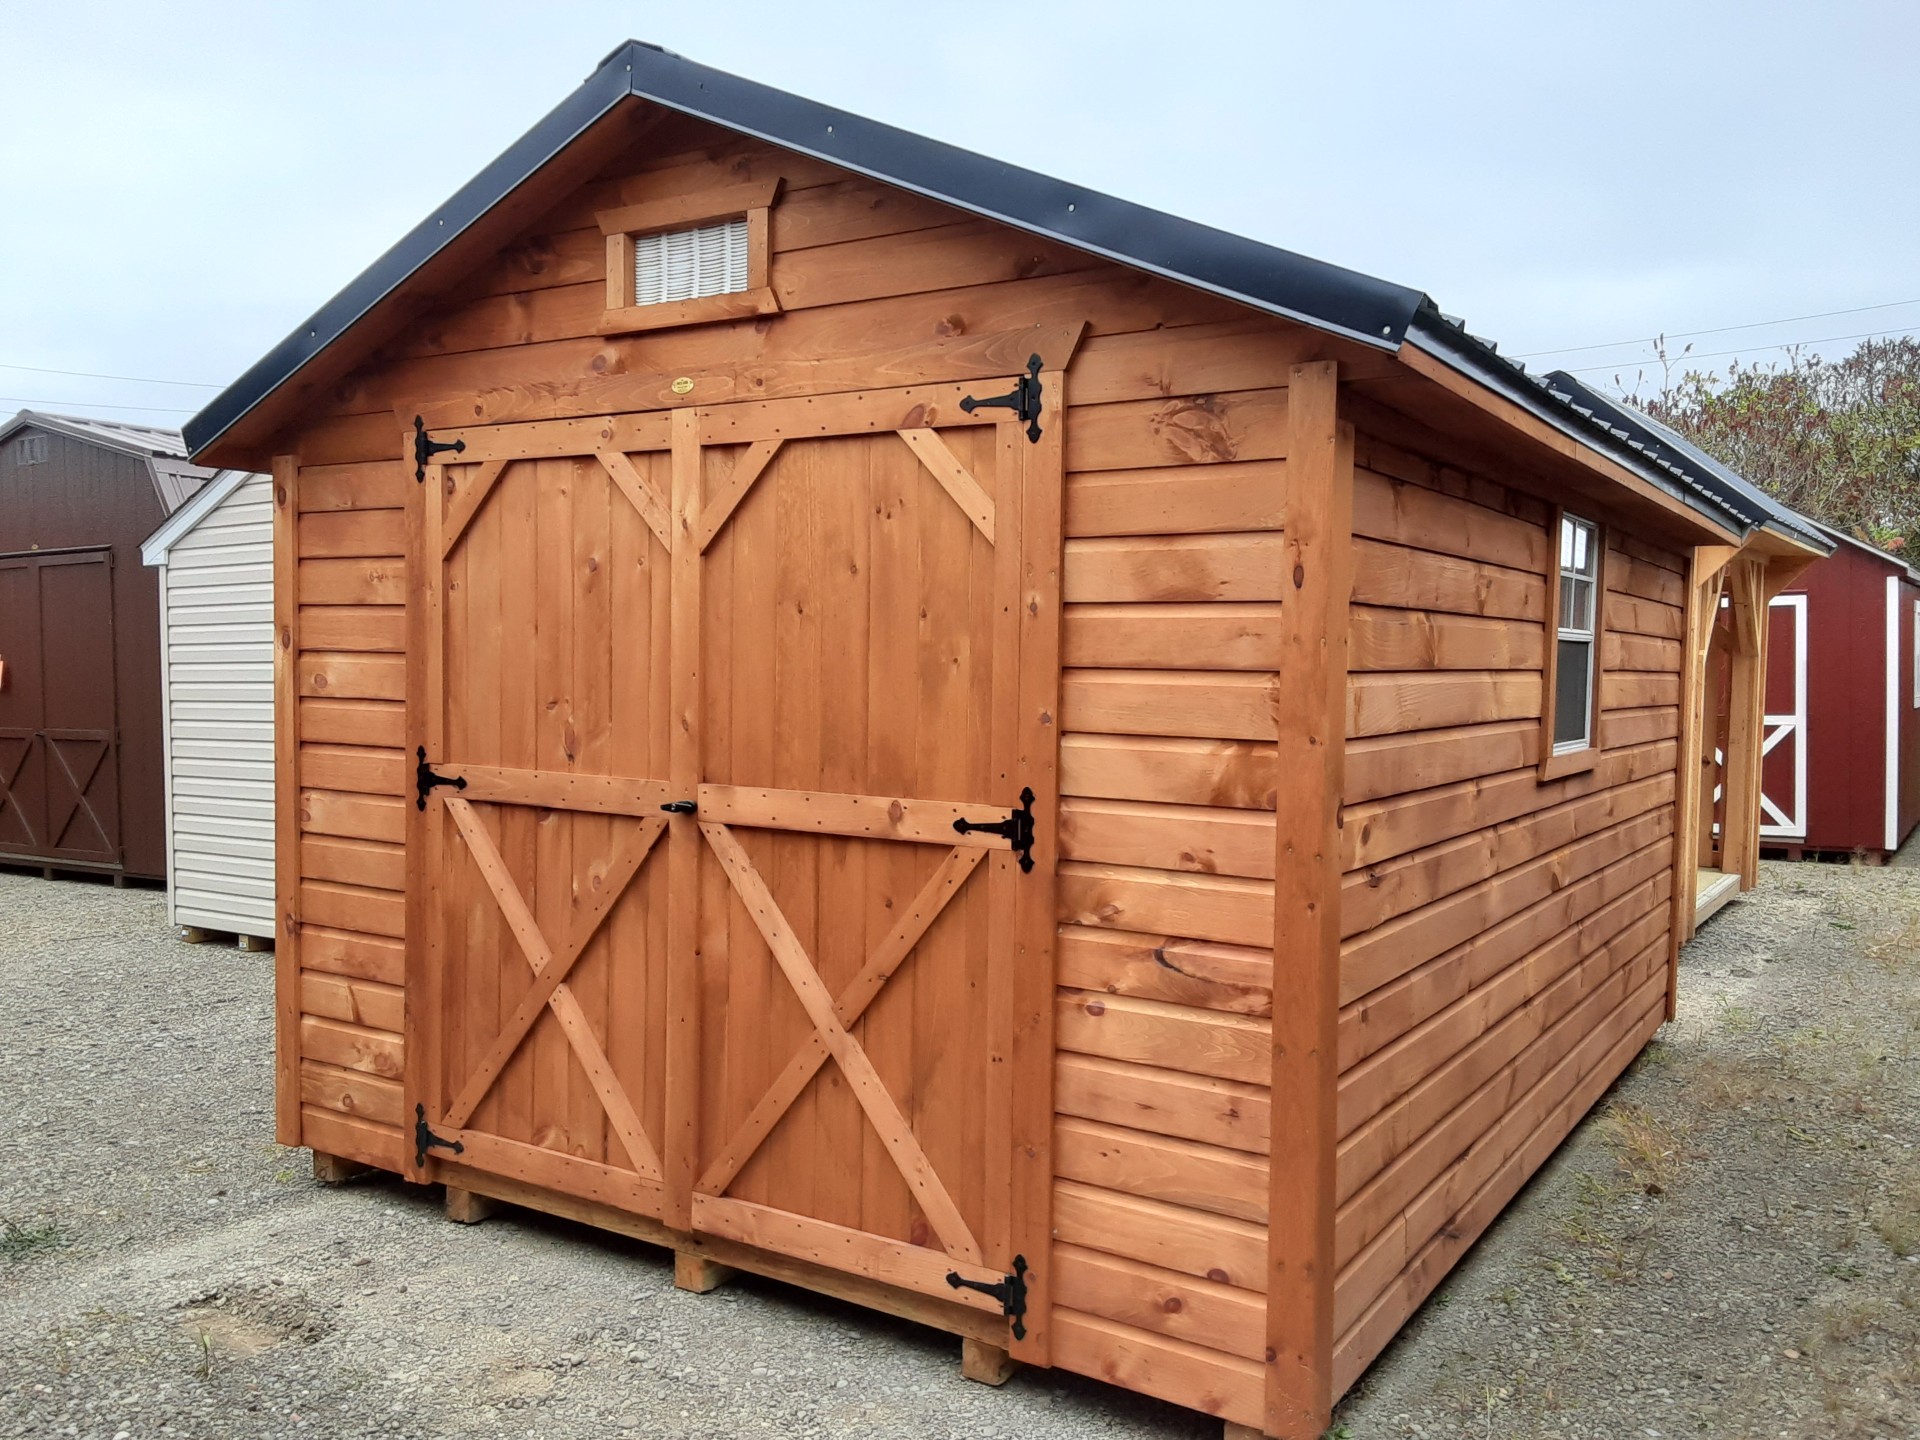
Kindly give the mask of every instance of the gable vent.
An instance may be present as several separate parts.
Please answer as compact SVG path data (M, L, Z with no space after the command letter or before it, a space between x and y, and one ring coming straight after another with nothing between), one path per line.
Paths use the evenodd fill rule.
M634 303L641 306L744 291L748 288L748 229L745 217L710 225L634 237L635 273Z

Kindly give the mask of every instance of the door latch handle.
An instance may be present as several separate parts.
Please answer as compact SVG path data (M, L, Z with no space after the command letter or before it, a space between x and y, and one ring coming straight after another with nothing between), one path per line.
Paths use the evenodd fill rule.
M678 800L661 804L661 810L668 813L682 815L692 815L697 813L697 803L692 800Z
M1031 809L1035 796L1029 786L1023 789L1020 796L1020 807L1003 820L991 822L974 822L964 818L956 820L953 825L955 831L962 834L981 833L992 834L1008 840L1011 848L1019 857L1020 868L1024 872L1031 872L1034 866L1031 851L1034 841L1034 817Z

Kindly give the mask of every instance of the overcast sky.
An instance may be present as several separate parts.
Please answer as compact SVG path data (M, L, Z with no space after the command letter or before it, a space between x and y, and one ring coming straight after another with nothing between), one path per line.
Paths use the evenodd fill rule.
M1697 353L1767 359L1794 338L1837 356L1863 334L1920 330L1920 121L1914 100L1920 7L1898 3L1435 4L1435 0L1244 4L960 0L956 3L552 3L94 3L3 0L0 20L0 413L26 404L177 425L214 390L36 372L24 367L225 385L575 87L608 51L629 35L817 100L1426 291L1449 313L1537 368L1587 367L1590 380L1633 379L1655 333L1697 332Z

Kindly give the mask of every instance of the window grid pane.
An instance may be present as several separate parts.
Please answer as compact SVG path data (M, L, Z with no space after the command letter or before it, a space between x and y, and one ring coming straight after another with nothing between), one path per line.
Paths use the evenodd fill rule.
M1560 600L1553 702L1553 749L1557 753L1586 749L1594 742L1591 734L1599 547L1597 526L1577 517L1563 514L1560 530Z
M635 305L648 305L744 291L748 288L748 237L745 217L704 226L634 238L635 280Z
M1556 750L1584 748L1590 743L1589 728L1591 714L1592 640L1562 638L1558 643L1555 689L1555 711L1553 741Z

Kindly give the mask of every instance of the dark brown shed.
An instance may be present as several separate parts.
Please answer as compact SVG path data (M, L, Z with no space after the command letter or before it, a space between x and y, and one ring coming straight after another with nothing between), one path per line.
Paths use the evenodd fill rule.
M162 766L163 720L156 575L141 564L140 542L216 472L188 463L178 433L152 427L23 411L0 427L0 863L35 863L48 870L88 870L144 878L164 878L166 855Z

